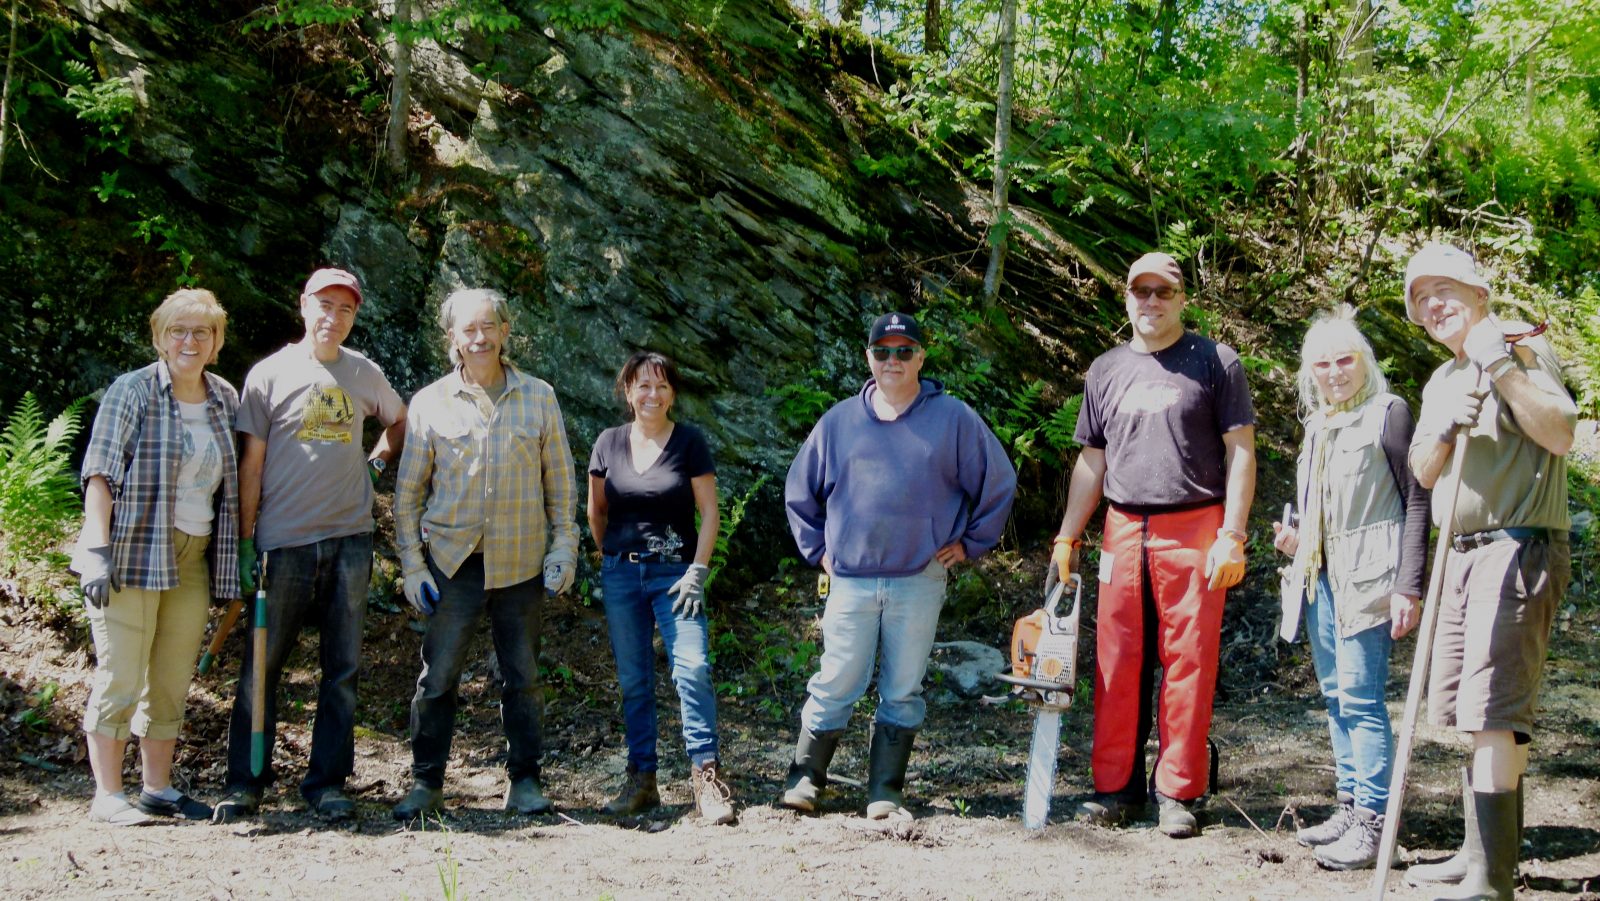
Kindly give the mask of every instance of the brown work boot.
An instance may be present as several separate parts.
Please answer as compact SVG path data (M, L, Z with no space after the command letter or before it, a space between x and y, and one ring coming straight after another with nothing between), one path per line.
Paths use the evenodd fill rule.
M617 796L602 807L605 813L615 816L624 816L635 815L654 808L661 804L657 786L657 773L653 771L640 772L631 765L627 769L624 782Z
M713 760L692 767L692 787L696 810L705 822L715 825L731 824L735 818L731 790L721 778L719 763Z

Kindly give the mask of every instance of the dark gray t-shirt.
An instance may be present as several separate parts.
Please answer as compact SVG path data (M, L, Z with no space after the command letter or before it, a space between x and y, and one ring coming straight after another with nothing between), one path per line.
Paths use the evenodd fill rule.
M670 560L692 562L698 537L694 519L696 510L691 481L695 477L714 473L714 461L703 434L697 428L677 423L659 457L642 473L634 471L629 440L631 425L618 426L602 432L594 445L588 469L590 475L604 479L608 520L602 544L603 553L657 553Z
M1124 344L1098 357L1090 366L1075 436L1081 444L1106 451L1105 497L1118 504L1142 507L1180 506L1225 498L1226 484L1223 433L1255 423L1249 389L1238 355L1232 348L1187 331L1175 344L1151 355Z

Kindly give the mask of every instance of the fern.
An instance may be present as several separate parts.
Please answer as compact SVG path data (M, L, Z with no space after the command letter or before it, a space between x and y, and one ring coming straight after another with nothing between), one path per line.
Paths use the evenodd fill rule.
M36 396L26 393L0 434L0 552L8 569L27 561L41 561L60 554L55 549L76 522L81 512L76 479L70 468L71 443L81 429L84 398L70 404L47 424Z
M747 506L757 493L770 479L769 475L763 474L757 478L746 492L731 502L726 512L721 517L719 532L713 546L713 551L705 586L708 589L728 562L731 551L731 539L745 516Z

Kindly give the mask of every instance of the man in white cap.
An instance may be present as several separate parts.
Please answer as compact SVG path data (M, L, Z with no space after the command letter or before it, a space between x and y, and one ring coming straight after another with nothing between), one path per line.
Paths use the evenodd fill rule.
M1133 337L1094 360L1086 377L1076 436L1084 448L1072 470L1066 507L1047 574L1046 592L1077 568L1081 537L1103 495L1108 501L1099 571L1094 733L1091 762L1095 795L1078 809L1081 819L1113 826L1143 814L1148 799L1144 748L1154 719L1160 728L1152 779L1161 832L1176 839L1195 835L1199 827L1192 808L1210 787L1209 738L1225 595L1245 574L1246 525L1255 487L1254 412L1244 371L1234 349L1184 329L1181 317L1187 301L1181 267L1170 254L1146 253L1130 267L1124 294Z
M244 440L239 465L241 504L241 571L252 568L258 547L262 555L268 613L266 660L257 660L248 641L230 722L227 787L214 815L219 823L254 813L273 776L271 761L276 728L276 695L282 668L304 625L314 625L319 631L321 674L310 757L301 792L311 809L332 822L351 818L355 806L342 790L354 767L354 731L361 638L372 559L374 485L378 474L401 454L407 408L375 363L344 345L364 297L357 277L343 269L323 268L312 273L298 299L305 337L256 364L246 378L236 425ZM265 672L265 768L257 774L251 768L252 685L260 672ZM370 456L362 450L362 425L371 416L384 427Z
M1426 383L1409 461L1420 484L1433 489L1434 524L1452 536L1431 663L1429 705L1431 721L1471 735L1474 752L1462 779L1466 834L1461 852L1443 863L1410 868L1407 879L1414 884L1455 883L1441 898L1511 899L1520 842L1521 792L1551 624L1570 577L1569 517L1565 456L1572 443L1578 410L1561 382L1560 363L1548 342L1523 323L1502 323L1489 311L1489 288L1470 255L1453 247L1432 243L1416 253L1406 269L1406 315L1453 354ZM1439 522L1453 492L1456 498L1452 522ZM1457 454L1457 435L1466 435L1465 451Z

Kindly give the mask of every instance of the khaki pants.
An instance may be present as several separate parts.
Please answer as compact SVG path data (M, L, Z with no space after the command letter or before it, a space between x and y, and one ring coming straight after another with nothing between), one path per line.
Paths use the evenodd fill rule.
M185 703L208 618L211 592L207 556L208 536L192 536L175 529L172 533L179 575L178 586L164 591L129 589L112 593L104 609L86 608L98 660L83 722L84 731L126 742L131 734L158 740L177 739L182 723Z

